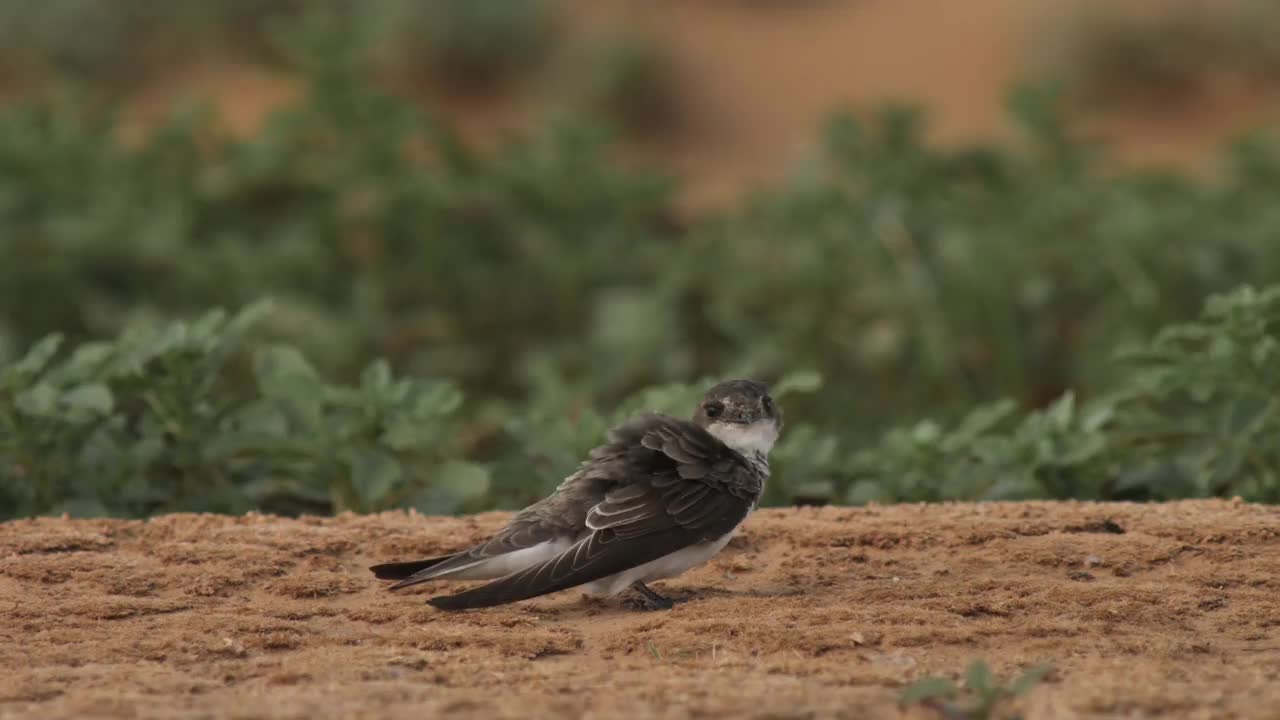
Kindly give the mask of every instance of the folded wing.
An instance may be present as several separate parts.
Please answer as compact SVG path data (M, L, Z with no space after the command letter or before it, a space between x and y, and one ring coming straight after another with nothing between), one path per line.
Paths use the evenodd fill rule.
M458 594L433 598L428 602L441 609L465 609L498 605L548 594L610 576L663 557L691 545L718 539L736 527L746 516L761 492L761 480L738 456L696 425L664 416L646 416L615 431L613 446L625 445L625 464L613 470L614 486L586 515L588 534L558 556L482 586Z

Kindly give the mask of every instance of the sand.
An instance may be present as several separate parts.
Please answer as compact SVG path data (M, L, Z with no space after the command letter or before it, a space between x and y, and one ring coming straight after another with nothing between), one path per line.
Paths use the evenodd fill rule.
M390 593L365 570L369 563L439 553L485 536L508 516L502 513L443 519L407 513L296 519L261 516L169 515L147 521L39 519L0 524L0 717L283 718L579 717L838 718L939 717L925 708L900 709L896 701L904 686L928 674L959 678L970 661L983 657L1002 676L1045 661L1056 668L1034 691L1003 709L1030 717L1280 717L1280 509L1222 500L1162 504L1018 503L761 510L716 560L659 587L695 598L668 612L638 612L620 601L587 600L575 590L502 608L452 614L432 609L417 592ZM460 586L439 581L422 587L429 594Z

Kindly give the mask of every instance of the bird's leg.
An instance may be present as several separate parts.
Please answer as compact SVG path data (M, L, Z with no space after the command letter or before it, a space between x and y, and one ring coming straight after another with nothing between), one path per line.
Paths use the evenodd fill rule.
M662 595L649 588L642 581L637 581L630 586L637 591L643 598L641 604L644 609L655 610L671 610L677 603L685 601L687 598L674 599Z

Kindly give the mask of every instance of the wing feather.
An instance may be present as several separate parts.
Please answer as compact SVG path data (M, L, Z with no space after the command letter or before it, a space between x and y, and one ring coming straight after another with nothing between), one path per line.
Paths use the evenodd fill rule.
M645 416L611 432L611 444L591 452L591 459L579 474L584 478L607 479L613 484L586 514L585 525L591 532L555 558L458 594L433 598L429 602L438 608L455 610L493 606L531 598L612 576L695 544L721 538L741 522L758 499L762 488L761 476L740 457L701 428L686 421L657 415Z
M644 543L626 543L621 536L607 537L611 530L597 531L557 557L542 564L513 574L473 589L452 595L431 598L428 602L437 608L455 610L488 607L531 598L570 588L615 574L662 557L689 545L692 539L691 531L676 527L662 533L648 537Z
M693 506L703 502L712 491L709 486L699 483L687 483L667 491L664 495L669 498L665 510L674 516L678 517Z

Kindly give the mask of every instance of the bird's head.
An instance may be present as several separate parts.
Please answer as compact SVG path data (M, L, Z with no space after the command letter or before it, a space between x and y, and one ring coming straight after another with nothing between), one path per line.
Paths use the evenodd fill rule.
M782 425L782 413L770 396L766 384L750 380L732 380L718 384L706 392L694 412L693 422L703 428L730 448L748 457L758 454L766 457L778 438Z

